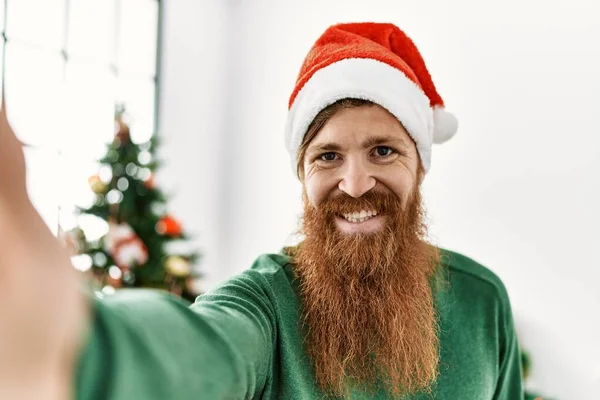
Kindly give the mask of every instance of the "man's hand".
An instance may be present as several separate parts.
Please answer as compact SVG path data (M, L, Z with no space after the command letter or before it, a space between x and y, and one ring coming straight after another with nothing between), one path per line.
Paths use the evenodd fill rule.
M72 397L72 375L88 318L88 307L79 287L76 271L72 268L67 254L60 246L30 202L26 189L26 171L22 146L8 123L6 115L6 104L3 100L0 116L0 399L66 399Z
M8 122L5 103L3 98L0 113L0 204L6 203L7 207L9 203L14 207L19 205L23 206L27 198L26 183L25 162L21 143L16 137Z

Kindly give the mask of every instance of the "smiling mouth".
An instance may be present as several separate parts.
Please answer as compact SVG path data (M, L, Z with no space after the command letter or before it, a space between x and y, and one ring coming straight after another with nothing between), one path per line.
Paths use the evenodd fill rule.
M378 212L374 210L363 210L358 212L342 214L338 215L342 218L351 223L361 223L371 219L378 215Z

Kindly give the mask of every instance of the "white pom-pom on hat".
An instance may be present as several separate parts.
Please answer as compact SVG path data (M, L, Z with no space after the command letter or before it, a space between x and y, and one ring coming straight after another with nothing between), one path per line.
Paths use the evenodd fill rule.
M458 129L458 121L455 115L447 111L446 111L444 107L435 106L433 109L434 131L433 132L433 144L441 144L447 141L453 137L456 133Z

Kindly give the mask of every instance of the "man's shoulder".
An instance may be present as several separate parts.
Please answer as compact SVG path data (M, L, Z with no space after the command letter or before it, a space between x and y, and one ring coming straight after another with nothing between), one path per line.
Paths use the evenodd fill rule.
M258 256L252 265L249 270L251 271L255 271L262 274L276 274L281 272L284 268L290 264L290 257L282 252L280 253L268 253L262 254Z
M474 291L486 291L494 294L500 297L502 301L507 301L508 297L505 286L501 279L495 273L485 266L471 258L460 253L446 249L441 249L441 264L448 272L450 283L458 283L457 280L465 283L466 286Z
M241 273L238 277L244 277L261 284L266 284L269 286L275 286L283 284L287 286L294 280L290 257L283 252L277 253L266 253L258 256L250 267Z
M283 254L271 253L273 254L263 254L256 258L251 267L226 279L214 288L200 297L203 299L213 299L215 295L233 294L239 297L250 294L255 295L265 295L269 297L275 292L281 292L284 287L290 286L290 279L287 272L289 262L289 258Z

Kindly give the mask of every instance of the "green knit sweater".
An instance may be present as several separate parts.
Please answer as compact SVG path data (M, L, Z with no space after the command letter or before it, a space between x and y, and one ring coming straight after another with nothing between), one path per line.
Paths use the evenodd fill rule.
M79 363L75 390L77 399L149 400L184 399L321 399L323 394L316 385L298 328L301 314L297 287L290 259L281 253L260 256L250 270L230 279L216 289L202 296L191 306L171 296L150 291L125 291L94 303L95 315L93 326ZM440 374L431 395L415 395L409 399L483 400L488 399L519 400L523 398L520 360L509 300L502 282L492 272L468 258L443 249L442 270L448 283L436 292L436 305L439 316L441 353ZM385 399L384 393L364 393L354 390L352 399Z

